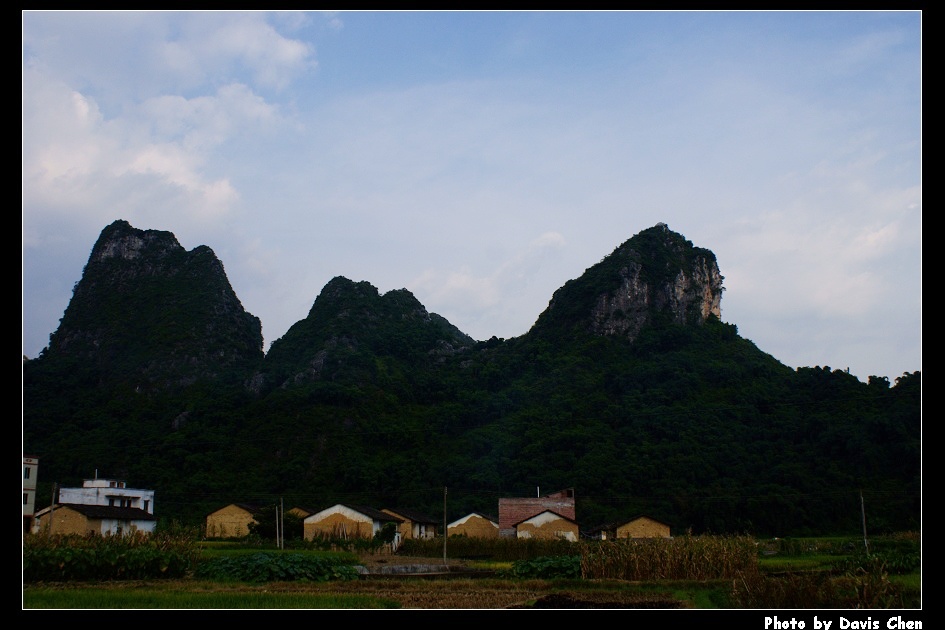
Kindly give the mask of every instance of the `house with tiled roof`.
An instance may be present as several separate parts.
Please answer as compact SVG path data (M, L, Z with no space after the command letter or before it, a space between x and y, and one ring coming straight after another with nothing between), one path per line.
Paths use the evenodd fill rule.
M644 515L634 517L620 525L616 529L616 538L655 538L660 537L667 538L671 538L671 530L669 525L654 518Z
M38 511L34 516L34 532L42 532L52 534L75 534L84 536L89 534L112 535L123 535L137 532L152 533L156 525L156 517L140 508L68 503L58 503Z
M398 529L397 536L394 542L395 549L400 537L399 528L404 519L368 506L344 504L337 504L305 517L303 521L304 538L309 541L317 537L323 537L347 539L358 538L372 538L388 524Z
M501 537L516 538L516 524L548 509L568 519L575 520L575 495L573 487L552 493L530 497L500 498L498 506L499 516L499 532Z
M205 520L206 538L241 538L250 534L250 525L258 522L256 518L264 506L256 503L231 503L216 510L207 515Z

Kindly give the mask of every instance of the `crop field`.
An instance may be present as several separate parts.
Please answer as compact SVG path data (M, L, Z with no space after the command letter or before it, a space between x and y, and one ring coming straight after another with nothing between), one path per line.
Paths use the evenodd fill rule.
M559 547L531 548L531 559L449 558L444 565L444 556L313 550L268 549L255 546L204 546L160 540L161 560L150 543L114 541L32 541L24 553L23 609L375 609L637 608L643 609L921 608L921 580L918 535L901 535L880 544L866 557L847 541L785 541L760 543L748 537L684 537L671 540L570 543L570 555L540 555ZM110 569L134 561L123 578L99 572L96 579L50 579L63 572L65 556L89 575L97 570L87 558L107 558ZM177 575L148 578L145 570L161 572L162 561L168 567L191 566ZM85 543L93 547L89 556L79 553ZM493 557L504 553L493 548ZM414 554L424 550L414 545Z

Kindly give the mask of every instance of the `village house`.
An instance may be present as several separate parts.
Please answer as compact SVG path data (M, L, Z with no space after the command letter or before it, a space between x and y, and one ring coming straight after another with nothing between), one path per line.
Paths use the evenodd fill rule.
M154 514L154 490L129 488L123 480L99 478L96 470L95 478L83 480L82 487L60 487L55 493L55 502L50 506L34 514L32 531L62 534L82 534L96 533L114 535L135 532L152 533L157 523Z
M256 518L262 508L260 504L250 503L231 503L208 514L205 519L206 525L205 534L207 538L241 538L250 534L250 525L257 522Z
M90 534L113 535L125 535L140 532L149 534L154 532L157 518L140 508L81 504L58 503L38 511L35 515L34 533L84 535Z
M574 490L570 488L542 496L515 498L500 498L498 506L499 510L499 531L500 537L509 538L517 537L516 524L547 510L553 511L566 519L575 520L575 499Z
M670 538L670 526L667 524L647 516L642 515L633 518L616 528L616 538L656 538L658 537Z
M319 536L324 537L345 539L362 538L372 538L389 523L397 529L404 520L389 513L365 506L337 504L305 517L303 521L304 538L309 541ZM394 551L399 544L401 535L398 529L395 533L393 545Z
M115 507L138 508L149 514L154 515L154 491L127 487L126 481L115 479L98 478L97 470L94 478L84 480L82 487L59 487L58 492L58 502L64 504L71 504L94 505Z
M36 486L39 460L35 457L23 455L23 476L22 481L23 515L23 532L28 533L32 531L33 527L36 497Z

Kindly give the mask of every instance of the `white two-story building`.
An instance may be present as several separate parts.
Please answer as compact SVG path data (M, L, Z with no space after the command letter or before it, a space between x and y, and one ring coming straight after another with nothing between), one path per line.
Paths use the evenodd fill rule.
M96 471L95 478L84 480L82 487L62 487L58 489L58 500L52 505L34 514L33 532L83 535L93 533L108 535L142 532L152 533L157 523L154 514L154 491L127 487L124 481L112 479L99 479Z
M138 508L150 514L154 515L154 491L126 487L125 481L110 479L99 479L96 472L95 478L84 480L81 488L61 487L58 492L58 502L66 504L77 504L134 508Z

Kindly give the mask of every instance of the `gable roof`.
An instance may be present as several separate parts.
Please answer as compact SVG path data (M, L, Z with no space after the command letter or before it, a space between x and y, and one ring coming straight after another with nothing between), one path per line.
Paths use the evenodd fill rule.
M368 506L349 504L336 504L360 513L373 519L374 520L384 522L394 522L399 523L404 521L400 518L374 508Z
M498 517L484 513L475 511L469 514L479 516L496 524L498 524L499 520Z
M58 504L58 508L69 508L89 518L96 519L141 520L157 521L156 517L144 510L139 508L82 504L66 503Z
M440 521L421 513L411 510L389 508L385 508L383 511L401 517L402 519L411 521L415 523L430 524L436 525Z
M449 523L447 527L451 527L455 526L462 521L464 522L474 515L491 522L494 525L498 527L498 518L484 513L480 512L473 511Z
M521 524L544 514L550 514L570 523L577 525L576 521L573 520L553 510L547 509L514 523L513 527L516 527Z
M654 522L664 525L669 526L669 524L665 522L645 514L639 514L621 522L617 525L623 526L631 523L640 519L647 519Z
M214 514L219 511L232 506L240 508L253 515L260 513L263 507L261 504L240 502L238 503L229 503L208 513L210 514Z
M291 512L304 514L304 516L308 516L314 514L320 510L303 506L295 506L285 512Z

